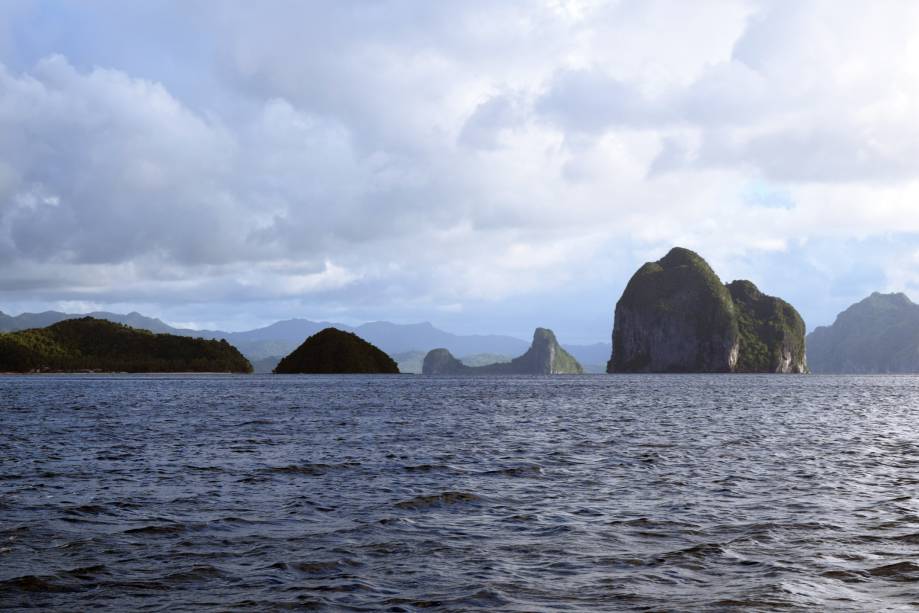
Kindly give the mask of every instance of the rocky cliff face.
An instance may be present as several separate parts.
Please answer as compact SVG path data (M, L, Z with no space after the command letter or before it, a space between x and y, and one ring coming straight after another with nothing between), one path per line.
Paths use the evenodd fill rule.
M505 366L513 370L520 371L526 374L579 374L584 371L577 360L561 347L552 331L544 328L537 328L534 333L532 344L526 353L507 364L499 364L494 366Z
M797 312L783 300L763 295L751 282L741 281L725 286L703 258L688 249L674 248L661 260L645 264L632 277L615 308L612 357L607 368L608 372L804 372L804 324Z
M612 358L608 367L608 372L730 372L737 365L739 344L738 329L732 300L728 291L705 261L692 251L675 247L662 260L643 265L631 279L616 306L614 326Z
M867 298L853 305L838 315L834 323L827 327L818 327L807 338L809 364L814 373L878 374L885 373L919 373L919 306L902 293L886 294L874 293Z
M807 373L805 350L805 325L803 319L790 304L779 298L765 295L750 281L740 280L731 283L727 286L735 306L738 324L739 337L738 360L734 370L741 372Z
M508 363L499 363L476 367L465 366L446 349L436 349L429 352L425 357L422 370L423 374L581 374L583 370L579 363L566 351L560 346L553 332L544 328L536 328L533 341L527 352Z

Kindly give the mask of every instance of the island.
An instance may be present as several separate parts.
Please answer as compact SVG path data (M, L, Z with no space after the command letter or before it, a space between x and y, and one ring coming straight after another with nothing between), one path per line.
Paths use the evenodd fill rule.
M325 328L308 338L297 348L278 363L273 372L277 374L399 374L398 366L392 358L377 347L353 333L339 330L335 328Z
M675 247L662 259L644 264L633 276L615 307L612 355L607 367L608 372L704 373L709 372L782 373L807 373L805 351L805 324L798 312L784 300L763 294L752 282L743 280L725 285L701 256L687 249Z
M839 374L896 374L919 373L919 305L914 303L903 293L884 294L876 292L838 314L833 324L816 328L807 338L809 364L813 372Z
M435 375L518 374L550 375L559 374L580 374L584 371L578 361L561 347L552 331L545 328L537 328L534 333L532 344L524 354L508 362L476 366L467 366L457 359L446 349L441 348L430 351L425 357L422 369L422 374Z
M224 340L209 340L166 334L157 334L104 320L86 317L77 319L64 320L44 328L36 328L0 334L0 372L26 373L105 372L152 373L197 372L222 373L252 373L252 367L248 360L234 347Z

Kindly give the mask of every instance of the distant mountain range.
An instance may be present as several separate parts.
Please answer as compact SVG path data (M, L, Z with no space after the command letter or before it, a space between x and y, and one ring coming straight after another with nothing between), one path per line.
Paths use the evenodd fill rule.
M919 373L919 306L902 293L883 294L875 292L863 300L851 306L839 314L832 325L817 328L807 336L807 356L810 369L815 373L873 374L892 373Z
M28 313L12 316L0 312L0 332L8 332L32 328L42 328L64 320L89 316L155 332L210 339L225 339L240 350L253 364L257 372L270 371L280 358L290 353L308 337L325 328L332 327L345 331L353 332L397 359L399 354L422 354L436 348L446 348L453 354L475 362L478 355L515 356L524 352L531 346L527 341L506 335L457 335L438 329L429 323L399 324L382 321L367 323L355 327L340 323L302 319L283 320L264 327L242 332L228 332L217 330L199 330L173 327L160 320L134 312L125 315L107 312L76 314L48 311L40 313ZM602 372L611 350L610 343L597 343L588 345L562 345L590 372Z

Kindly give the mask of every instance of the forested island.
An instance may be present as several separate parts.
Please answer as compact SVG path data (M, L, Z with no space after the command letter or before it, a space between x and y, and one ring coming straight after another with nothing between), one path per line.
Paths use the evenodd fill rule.
M309 337L296 349L290 354L282 359L274 370L274 374L399 374L399 369L395 361L383 351L352 333L329 327Z
M237 349L224 340L209 340L165 334L157 334L104 320L87 317L62 321L44 328L36 328L0 334L0 372L28 373L33 372L106 372L151 373L188 372L252 373L252 365Z

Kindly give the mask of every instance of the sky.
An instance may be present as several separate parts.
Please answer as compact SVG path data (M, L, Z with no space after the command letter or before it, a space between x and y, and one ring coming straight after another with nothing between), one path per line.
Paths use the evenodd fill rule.
M505 333L528 339L536 325L553 328L563 343L608 341L614 305L635 269L679 244L701 253L725 282L742 277L794 304L812 330L873 291L902 291L919 299L919 4L911 0L768 2L533 0L402 1L54 1L6 0L0 4L0 310L10 314L40 310L141 312L177 325L242 330L293 317L354 323L377 320L427 322L459 333Z

